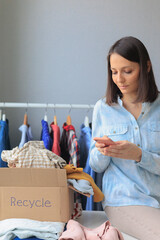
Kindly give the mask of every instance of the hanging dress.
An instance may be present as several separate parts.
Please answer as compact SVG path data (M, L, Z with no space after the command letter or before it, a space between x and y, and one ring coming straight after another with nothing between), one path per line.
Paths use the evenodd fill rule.
M55 125L53 121L50 125L50 126L52 130L52 135L53 139L52 150L51 148L52 152L53 152L59 156L61 155L60 142L60 129L58 125L56 123Z

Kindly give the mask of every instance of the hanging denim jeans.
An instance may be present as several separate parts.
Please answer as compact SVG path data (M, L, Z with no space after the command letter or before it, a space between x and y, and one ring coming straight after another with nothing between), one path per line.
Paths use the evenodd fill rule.
M2 161L1 156L1 152L4 150L10 150L10 146L9 131L9 124L8 120L4 121L0 120L0 167L7 167L7 162Z

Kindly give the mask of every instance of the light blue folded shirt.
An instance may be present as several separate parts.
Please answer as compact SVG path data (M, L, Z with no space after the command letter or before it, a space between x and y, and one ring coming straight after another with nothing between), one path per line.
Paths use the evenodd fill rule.
M89 163L92 169L96 172L104 172L103 179L102 190L105 196L103 203L103 209L107 206L143 205L160 208L160 94L154 103L149 103L147 102L142 104L142 111L137 121L132 114L123 107L121 99L118 99L118 103L113 106L109 106L105 103L105 99L100 99L95 105L93 113L92 128L92 138L106 135L114 141L127 140L139 146L142 150L142 157L139 163L133 160L129 160L105 156L100 153L95 146L95 141L92 139L90 150L90 156Z

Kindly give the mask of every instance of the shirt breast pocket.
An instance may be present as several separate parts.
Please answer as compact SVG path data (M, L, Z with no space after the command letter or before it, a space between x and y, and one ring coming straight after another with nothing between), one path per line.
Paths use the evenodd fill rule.
M130 136L129 138L129 126L125 124L118 124L116 125L112 125L108 126L105 128L103 133L114 141L129 140Z
M147 148L146 146L147 150L148 150L152 152L159 153L160 155L160 142L159 144L160 140L160 121L155 121L148 123L147 127L145 129L146 142Z

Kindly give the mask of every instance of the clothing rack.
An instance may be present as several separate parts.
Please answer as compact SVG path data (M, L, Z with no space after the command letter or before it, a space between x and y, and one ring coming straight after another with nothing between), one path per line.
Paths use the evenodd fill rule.
M44 108L46 109L51 108L55 109L57 108L61 108L78 109L88 109L88 110L93 108L94 106L95 105L87 104L59 104L45 103L47 104L43 103L25 103L9 102L0 102L0 108L27 108L25 109L30 108Z

